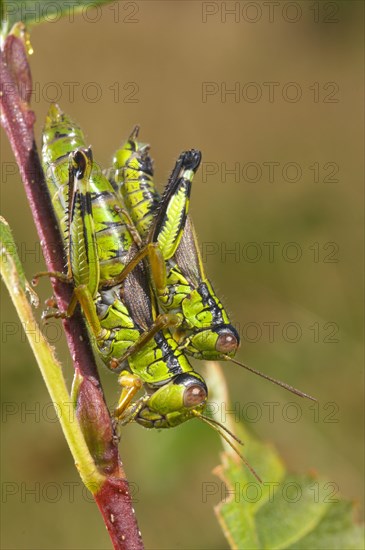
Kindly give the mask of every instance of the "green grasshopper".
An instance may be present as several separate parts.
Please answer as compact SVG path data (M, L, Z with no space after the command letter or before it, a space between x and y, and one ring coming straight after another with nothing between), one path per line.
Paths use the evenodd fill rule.
M157 275L162 262L150 269L157 297L162 309L166 312L176 314L181 323L170 329L180 348L195 358L209 360L229 360L301 397L313 398L287 384L262 373L238 361L233 358L239 346L239 335L230 322L227 314L205 273L193 224L188 216L185 224L174 231L166 232L165 228L173 226L173 221L187 216L190 192L190 188L186 189L182 200L178 203L171 203L171 195L176 195L175 182L180 168L177 162L161 199L153 184L153 167L149 152L149 146L137 141L139 128L135 127L126 143L115 153L110 178L111 183L124 201L135 227L142 238L141 245L147 247L157 243L165 263L166 276ZM174 214L168 216L169 207ZM187 182L191 186L192 178Z
M216 295L204 271L196 236L191 220L187 218L184 231L167 233L163 230L166 226L167 207L170 207L171 183L176 180L176 173L179 169L178 163L172 173L164 195L161 200L154 186L152 163L148 153L150 147L137 141L138 127L136 127L123 147L116 152L113 161L114 174L112 182L124 200L132 220L144 243L157 243L165 261L166 277L155 277L156 269L152 274L157 296L162 309L174 313L179 316L181 323L174 333L175 338L187 353L199 359L216 360L223 359L227 356L234 356L239 346L239 335L232 325L222 304ZM170 220L182 217L182 213L187 214L190 190L185 193L185 200L176 205Z
M238 442L237 438L223 426L203 414L207 402L208 392L204 379L193 369L166 327L176 324L176 317L172 314L156 315L156 304L143 263L139 262L120 282L121 276L138 251L128 226L121 218L123 208L108 181L100 172L94 171L91 150L80 148L72 152L73 139L67 140L65 135L67 128L82 141L82 134L58 108L52 106L48 115L43 140L43 157L52 162L46 171L49 188L53 190L53 204L68 204L68 214L65 222L63 208L55 207L60 225L67 226L67 245L68 271L66 275L55 272L39 274L53 276L75 285L73 296L66 313L52 313L47 316L63 317L71 315L79 302L92 334L95 338L97 351L107 366L114 370L121 370L118 380L123 389L114 414L123 425L133 420L149 428L170 428L195 417L207 423L222 435L257 477L251 467L228 438L227 433ZM64 174L59 167L68 161L68 186L64 182ZM143 386L146 391L145 395L132 404L132 399ZM62 178L57 180L52 176L62 173Z

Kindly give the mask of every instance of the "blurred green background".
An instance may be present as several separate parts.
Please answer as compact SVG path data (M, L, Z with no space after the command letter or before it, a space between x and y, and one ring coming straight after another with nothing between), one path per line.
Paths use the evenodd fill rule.
M313 406L231 364L224 367L236 416L247 419L247 427L262 440L273 442L292 472L316 471L331 481L342 495L363 505L363 334L363 103L363 3L354 2L281 2L271 17L267 3L227 2L226 7L240 6L235 15L224 15L224 4L218 3L153 1L121 2L54 23L44 23L32 30L34 94L33 98L38 142L49 103L54 100L83 127L98 162L107 168L113 152L137 122L141 125L140 139L151 143L157 181L161 187L183 148L201 148L204 162L194 182L191 209L204 255L207 272L243 337L237 358L318 397L319 405ZM109 538L94 504L81 486L44 385L7 293L1 286L2 368L2 547L8 549L109 549ZM213 506L219 502L223 487L211 471L219 463L220 441L215 433L196 421L166 432L149 432L136 425L125 428L120 447L128 477L132 484L137 515L147 549L223 549L228 547L214 516ZM31 215L5 134L1 132L2 171L1 213L11 225L29 278L44 266ZM66 378L71 385L73 369L56 321L46 330L65 366ZM103 369L101 375L111 404L118 394L115 376ZM204 483L217 482L215 496L203 499ZM52 293L48 282L41 283L38 290L42 300ZM239 96L224 95L224 88L239 90ZM224 172L236 167L237 175ZM208 81L210 94L203 96Z

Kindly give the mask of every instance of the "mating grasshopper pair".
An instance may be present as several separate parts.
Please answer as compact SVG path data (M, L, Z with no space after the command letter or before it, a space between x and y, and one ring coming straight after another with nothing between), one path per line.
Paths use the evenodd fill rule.
M82 131L56 106L50 107L43 136L43 162L55 212L64 235L68 261L68 274L53 273L48 274L74 284L74 294L67 311L49 314L55 316L71 315L79 302L95 344L95 349L106 365L119 373L119 382L123 388L114 415L124 424L133 420L147 427L165 428L177 425L193 417L197 417L211 425L231 444L221 426L203 414L209 391L202 377L194 371L187 359L186 353L201 359L232 359L239 345L239 337L204 273L193 228L187 214L192 178L200 163L200 153L194 150L183 153L176 164L163 197L159 198L153 184L152 164L148 154L148 147L138 143L136 130L115 156L110 183L93 162L91 150L86 148ZM146 394L133 403L134 397L143 386ZM299 395L307 396L283 383L278 383Z
M78 302L86 319L98 354L108 367L119 372L119 381L123 388L119 402L114 413L122 424L133 420L147 427L165 428L177 425L195 416L213 425L214 421L201 415L207 403L208 390L202 377L194 371L169 329L184 325L176 313L157 313L157 303L146 267L142 261L143 256L149 255L151 267L158 288L163 288L161 283L165 278L165 263L157 242L138 247L141 241L120 198L106 178L93 163L90 149L86 149L82 131L55 106L50 106L43 137L43 161L48 185L57 217L64 234L68 260L68 274L47 273L75 285L74 295L66 313L58 312L49 315L58 317L72 314ZM169 184L172 197L161 202L158 219L162 230L172 223L176 230L171 232L169 249L172 255L179 244L186 217L186 202L189 194L192 177L200 162L200 152L190 151L181 155ZM143 384L147 393L133 404L133 398Z

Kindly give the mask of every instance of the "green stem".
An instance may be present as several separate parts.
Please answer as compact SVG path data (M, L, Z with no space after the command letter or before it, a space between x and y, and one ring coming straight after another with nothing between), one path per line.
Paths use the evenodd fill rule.
M52 348L45 339L35 319L24 289L20 282L15 263L9 252L3 247L0 263L0 271L24 329L40 369L53 403L58 406L59 419L66 439L74 459L77 468L84 483L94 495L100 489L105 480L104 476L99 473L87 446L74 410L71 398L68 392L63 375L61 366L56 358Z

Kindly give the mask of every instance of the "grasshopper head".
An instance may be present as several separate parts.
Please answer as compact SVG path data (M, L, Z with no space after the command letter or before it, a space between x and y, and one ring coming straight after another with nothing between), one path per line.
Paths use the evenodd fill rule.
M138 414L135 419L136 422L148 428L169 428L180 424L202 412L205 408L208 396L208 390L203 378L198 374L194 372L181 374L176 376L173 380L154 391Z
M193 333L189 338L189 343L186 349L190 354L199 359L210 360L217 360L224 359L228 356L233 358L239 347L240 339L236 329L230 324L223 325L207 329L201 329L198 331Z
M181 344L188 336L189 342L185 350L198 359L213 360L218 360L234 356L239 347L240 339L238 332L231 324L228 316L223 306L216 295L211 285L208 281L203 281L182 301L182 310L185 326L176 332L176 339Z

